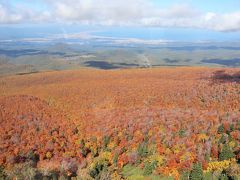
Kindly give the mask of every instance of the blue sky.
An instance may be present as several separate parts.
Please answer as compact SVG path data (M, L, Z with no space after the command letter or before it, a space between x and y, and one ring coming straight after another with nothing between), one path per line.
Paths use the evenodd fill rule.
M40 11L47 10L48 8L47 4L45 3L41 0L36 0L32 1L28 0L9 0L10 1L8 2L14 6L18 6L20 5L30 8Z
M161 0L152 0L152 2L153 2L160 6L165 7L169 7L174 4L191 4L192 6L197 8L203 11L208 12L213 11L211 12L225 13L229 12L238 11L240 10L240 1L238 0L165 0L167 1Z
M240 33L240 1L238 0L154 0L111 0L26 0L0 0L0 31L1 33L0 38L5 37L15 37L14 32L18 30L18 34L27 34L23 32L28 32L31 36L50 33L58 33L64 30L65 32L74 33L85 31L90 31L94 34L106 36L115 36L139 38L152 39L191 40L210 40L239 41Z

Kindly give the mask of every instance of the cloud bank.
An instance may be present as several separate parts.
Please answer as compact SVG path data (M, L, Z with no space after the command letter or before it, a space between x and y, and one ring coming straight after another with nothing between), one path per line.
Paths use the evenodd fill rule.
M115 0L113 1L107 0L41 0L47 7L47 9L43 11L34 10L23 6L13 6L12 4L6 3L0 1L0 24L27 23L75 23L89 25L120 26L132 26L155 27L191 28L196 28L227 32L230 31L240 31L240 11L221 14L213 12L203 12L187 4L176 4L168 8L162 8L161 6L157 6L153 3L147 0L127 0L129 1Z

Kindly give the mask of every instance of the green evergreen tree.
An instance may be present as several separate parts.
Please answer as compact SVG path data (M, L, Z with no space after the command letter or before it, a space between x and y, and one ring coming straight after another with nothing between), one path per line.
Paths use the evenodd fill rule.
M115 153L113 157L113 162L114 166L117 166L119 155L118 153Z
M194 164L193 165L192 170L190 174L190 180L202 180L203 178L203 172L201 163L196 163Z
M139 145L137 149L137 152L140 157L143 158L141 157L146 157L147 156L149 152L148 151L148 144L144 142L143 142L140 144Z
M229 180L229 177L224 173L222 173L219 178L219 180Z
M224 127L222 123L218 128L218 132L219 134L224 133Z
M6 174L5 174L3 166L0 166L0 179L4 179L3 180L6 178Z
M233 130L234 132L235 127L234 129L234 124L231 124L229 128L228 133L229 135Z
M234 140L231 135L228 135L228 142L230 142Z
M144 175L151 175L153 171L157 166L157 161L152 161L154 162L149 163L151 162L146 162L144 165Z
M226 141L226 139L223 133L221 137L219 140L219 144L224 144Z
M227 160L234 157L235 156L231 149L228 145L229 144L224 144L224 145L221 152L220 153L219 158L221 161L226 160Z
M103 139L103 148L104 150L108 148L107 147L110 142L110 136L104 136Z
M185 180L189 179L189 176L190 172L186 171L182 172L182 173L180 177L180 180Z

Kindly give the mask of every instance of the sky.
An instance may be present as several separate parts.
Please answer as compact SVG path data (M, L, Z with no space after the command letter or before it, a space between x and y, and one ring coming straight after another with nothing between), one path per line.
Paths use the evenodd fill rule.
M74 32L86 30L96 32L100 35L109 36L126 36L142 38L159 39L169 39L182 40L186 39L195 40L207 40L211 39L216 40L240 40L240 0L0 0L0 33L14 36L14 28L30 34L37 30L38 33L46 33L46 31L65 31ZM10 32L3 32L8 30L10 27Z

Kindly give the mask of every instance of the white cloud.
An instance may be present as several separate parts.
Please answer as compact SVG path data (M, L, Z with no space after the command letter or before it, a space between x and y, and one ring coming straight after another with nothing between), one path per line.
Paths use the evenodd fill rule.
M12 24L28 22L32 22L36 23L50 21L52 17L51 16L51 12L47 11L42 11L44 12L34 10L23 6L12 6L11 4L3 2L2 4L0 1L0 24Z
M168 8L162 8L154 4L147 0L126 0L128 1L119 0L46 0L42 1L47 4L48 9L43 12L37 12L28 8L20 7L9 8L0 3L0 23L18 23L26 21L29 22L45 22L78 23L82 24L105 25L112 26L110 25L125 26L142 26L165 27L201 28L219 31L240 31L240 11L223 14L218 14L214 12L203 12L187 4L176 4Z
M203 27L208 27L206 28L212 29L218 31L240 31L240 12L235 12L233 13L226 14L220 15L218 15L214 13L208 13L204 16L203 23Z
M0 4L0 23L16 23L22 21L23 18L21 14L16 14L18 13L11 12L11 10L7 8L7 7L2 4Z
M128 2L124 1L117 1L97 0L99 1L93 0L67 0L69 1L63 0L57 1L50 1L50 5L52 8L54 16L59 20L65 20L73 22L78 22L90 24L116 25L122 25L133 24L134 20L138 21L140 19L146 16L150 16L149 9L153 9L153 6L145 0L128 0Z

